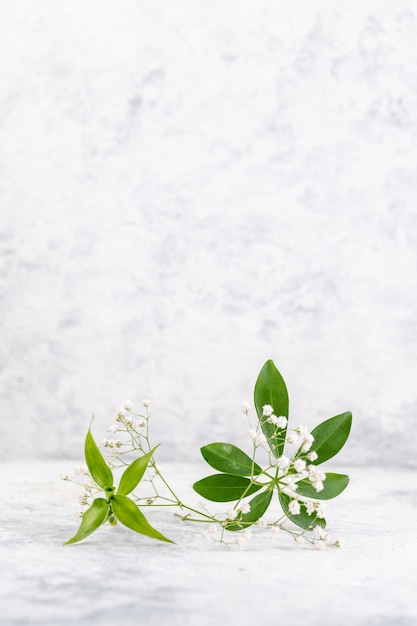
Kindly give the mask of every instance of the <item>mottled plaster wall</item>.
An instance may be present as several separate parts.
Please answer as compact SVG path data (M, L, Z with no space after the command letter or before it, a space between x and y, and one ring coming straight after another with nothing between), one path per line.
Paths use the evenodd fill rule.
M410 463L415 459L417 407L417 269L417 7L411 0L347 2L135 1L2 1L0 8L0 234L1 290L0 433L4 455L79 456L90 415L96 413L96 436L104 435L115 405L125 399L152 398L155 441L162 441L161 456L180 459L182 446L198 459L198 446L213 440L232 440L244 446L246 426L239 411L240 400L250 399L257 374L266 358L273 358L288 382L294 423L314 423L350 408L355 414L352 442L342 455L345 462Z

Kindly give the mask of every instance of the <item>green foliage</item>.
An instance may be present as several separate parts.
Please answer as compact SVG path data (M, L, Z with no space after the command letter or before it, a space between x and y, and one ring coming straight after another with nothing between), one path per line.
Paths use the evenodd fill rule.
M117 490L117 495L126 495L132 492L136 488L143 476L152 457L154 452L158 446L155 446L150 452L132 462L125 470L120 480L119 486Z
M250 526L257 522L261 518L268 508L272 499L273 491L272 489L267 489L250 500L249 504L250 506L250 511L245 514L240 514L238 519L226 524L225 528L230 531L238 531Z
M311 433L314 437L314 442L311 451L316 451L318 458L315 464L320 464L328 460L334 456L339 452L346 442L350 432L352 420L352 416L351 412L346 412L329 419L321 423L313 429Z
M238 500L259 490L263 486L260 484L254 484L247 478L229 474L216 474L207 477L193 484L194 490L200 495L209 500L219 502L226 502Z
M212 443L201 448L201 453L203 457L210 466L219 471L225 473L240 476L247 476L258 475L262 472L262 468L258 465L244 452L232 444L224 443Z
M273 462L264 470L254 461L259 443L254 442L252 457L232 444L216 442L201 448L202 456L211 467L223 473L209 476L193 484L195 491L209 500L220 502L236 501L235 510L239 512L235 520L224 520L223 527L229 531L240 531L257 522L264 514L270 505L273 492L277 491L279 502L286 518L305 531L312 530L317 526L325 529L326 523L319 500L328 500L337 496L348 486L349 476L312 470L311 463L317 465L333 457L344 445L349 435L352 417L350 412L343 413L320 424L311 432L311 437L303 434L299 449L292 457L289 462L285 459L279 460L283 456L288 426L280 428L264 415L265 404L271 406L276 417L283 416L288 417L289 400L285 382L273 362L269 359L262 368L255 384L254 399L259 424L257 430L262 429L272 454L278 461ZM243 514L240 509L242 499L259 489L263 490L249 501L250 510ZM296 499L301 509L298 515L294 513L298 505L289 504ZM307 471L297 467L297 459L299 464L307 466ZM310 453L316 453L319 457L314 461L315 454L309 461ZM295 481L293 496L288 494Z
M122 524L138 533L163 541L173 543L173 542L151 526L143 514L135 504L134 502L124 495L116 495L112 497L112 508L116 517Z
M98 485L104 489L113 486L113 474L103 457L95 442L90 430L89 428L85 442L85 459L92 478Z
M347 475L332 473L326 473L326 479L323 486L323 490L318 492L316 491L309 480L305 479L298 482L297 494L309 498L321 500L328 500L336 497L341 493L342 493L349 483L349 478Z
M81 541L93 532L105 521L109 508L109 504L104 498L96 498L90 508L85 511L82 518L81 524L76 534L63 545L72 544Z
M96 530L107 519L111 525L115 525L117 520L129 528L144 535L166 542L172 542L149 524L145 517L138 507L127 495L137 487L143 477L154 452L158 446L156 446L146 454L132 462L123 472L116 496L113 484L113 474L97 446L89 428L85 443L85 458L91 476L98 486L102 488L107 499L99 498L95 499L89 509L84 512L80 526L77 532L65 545L80 541Z
M284 416L288 418L289 406L288 392L283 378L275 366L272 360L268 360L264 365L260 372L255 385L254 397L254 401L258 417L262 430L275 457L281 457L285 444L286 428L280 429L273 424L269 423L263 413L263 406L268 405L273 406L275 416Z

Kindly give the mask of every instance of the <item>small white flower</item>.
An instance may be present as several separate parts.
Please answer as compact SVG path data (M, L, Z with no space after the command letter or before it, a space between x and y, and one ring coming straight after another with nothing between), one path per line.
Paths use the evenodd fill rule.
M316 525L313 530L313 536L317 538L325 541L329 539L329 535L320 525Z
M275 535L279 534L279 528L275 526L272 526L271 528L271 532L274 536Z
M87 505L88 503L88 499L87 499L89 494L88 493L84 493L79 496L79 503L82 505Z
M250 406L248 402L246 401L245 401L241 403L240 408L243 413L248 414L249 410L250 410Z
M236 541L237 545L241 546L242 545L245 543L246 543L246 539L243 535L243 534L239 536Z
M278 416L276 422L276 426L281 429L286 427L287 423L287 418L284 416Z
M196 503L198 508L202 509L207 510L207 505L205 501L204 500L200 500Z
M250 438L255 440L257 436L256 430L252 429L249 429L248 431L248 435Z
M245 529L242 534L243 536L247 541L251 539L252 535L252 533L250 529Z
M291 477L287 479L287 488L292 491L296 491L298 489L298 485L292 477Z
M300 504L297 500L293 500L289 502L288 508L291 514L296 515L298 515L300 512Z
M249 513L251 509L250 508L250 504L248 503L242 503L239 508L240 511L244 514L245 514Z
M267 422L275 425L277 424L278 418L274 415L272 414L267 418Z
M287 437L286 442L291 445L295 445L298 444L299 440L299 439L298 435L294 434L291 434Z
M90 480L88 480L84 482L84 486L86 493L90 494L92 490L95 486Z
M84 511L77 511L74 515L79 518L82 518L84 514Z
M308 434L304 437L304 441L303 444L301 448L301 451L305 453L309 451L314 441L314 439L313 435L309 434Z
M113 416L113 420L117 422L123 422L125 416L123 411L121 411L118 409L117 409Z
M146 426L146 422L142 420L137 423L137 428L141 429L145 427Z
M295 430L300 436L305 437L309 434L309 430L308 427L301 425L299 425Z
M312 462L314 462L318 457L317 453L314 451L313 451L308 454L307 455L307 459Z
M321 550L327 549L326 548L326 544L324 541L318 540L320 541L315 541L313 542L316 549Z
M238 515L238 511L235 509L231 509L227 511L226 514L228 520L235 520Z
M304 503L305 505L306 511L308 515L312 515L312 514L315 510L315 503L310 501Z
M74 473L77 475L88 475L88 469L84 466L79 466L81 467L74 468Z
M121 406L123 410L131 410L132 406L132 402L128 401L124 401L120 406Z
M115 425L110 425L108 429L108 432L114 433L118 432L119 428L117 424L113 424Z
M294 537L295 542L300 545L305 544L305 540L303 536L299 535L295 536L297 537Z
M335 544L333 544L337 547L342 548L345 544L344 540L341 538L339 538L335 540Z
M150 404L150 400L148 399L144 399L142 402L143 406L146 408L148 408Z
M104 447L109 447L109 440L105 439L102 439L101 442L101 446Z
M290 464L290 460L287 456L283 455L278 459L277 463L278 467L282 470L286 470L289 466Z
M323 504L320 502L314 502L314 509L316 513L317 517L317 518L322 519L325 517L325 513Z
M60 480L68 481L69 480L69 476L67 474L63 473L61 474L60 475Z
M133 422L134 424L133 418L130 416L126 416L124 420L125 424L130 427L133 427Z
M264 528L267 526L267 522L264 518L260 518L262 519L259 519L257 523L259 527Z
M256 443L259 445L264 445L266 442L267 441L266 438L264 434L261 434L256 437Z
M316 491L317 492L321 492L324 488L323 482L321 481L316 481L312 483L313 486Z
M269 416L273 414L274 410L272 406L267 404L263 406L263 416Z
M302 459L297 459L293 464L294 467L297 473L300 473L304 471L306 467L306 462Z

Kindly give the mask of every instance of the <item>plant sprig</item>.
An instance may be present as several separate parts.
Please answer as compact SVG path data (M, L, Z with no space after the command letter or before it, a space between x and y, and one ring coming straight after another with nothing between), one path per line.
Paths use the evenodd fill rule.
M288 428L289 402L285 381L270 359L263 365L255 385L254 398L257 420L255 428L250 425L248 403L242 403L242 409L249 421L249 435L252 441L252 451L249 455L234 444L221 442L210 443L201 448L202 457L216 472L194 483L193 489L206 500L217 503L234 503L226 512L210 512L205 501L195 507L185 504L177 495L157 465L154 456L157 446L152 447L149 438L149 401L144 399L145 414L132 412L131 403L126 402L118 408L114 416L115 423L108 430L119 433L123 440L103 440L102 444L110 453L110 458L106 461L97 446L89 428L85 444L85 456L88 469L83 472L88 478L81 503L90 507L83 513L81 524L76 534L67 543L75 543L85 538L107 521L114 526L118 521L136 532L167 542L172 542L150 525L140 509L144 507L162 506L175 507L181 511L175 514L185 521L207 524L207 530L202 533L205 538L222 543L243 543L250 537L250 526L269 527L275 533L282 530L288 533L299 543L310 543L320 548L329 543L322 501L331 499L342 493L349 483L348 475L333 473L324 473L319 466L337 454L345 444L350 432L352 416L348 411L322 422L310 432L306 426L299 425L293 430ZM273 503L279 503L282 513L279 519L266 523L264 516ZM118 488L114 486L113 471L123 469ZM263 468L256 459L261 451L269 459ZM129 463L125 459L133 453L140 456ZM105 497L94 497L102 491ZM332 545L342 545L337 539Z

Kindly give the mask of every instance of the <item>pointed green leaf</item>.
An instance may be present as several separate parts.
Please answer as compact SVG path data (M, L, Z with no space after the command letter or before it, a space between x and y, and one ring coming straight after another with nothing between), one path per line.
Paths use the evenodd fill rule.
M347 486L349 482L349 476L341 474L331 473L326 473L326 478L323 484L324 487L322 491L317 492L311 483L308 479L304 479L298 482L297 493L299 495L314 499L323 500L328 500L340 495Z
M209 500L219 502L224 502L233 501L252 494L262 488L262 485L252 484L250 480L244 477L226 474L216 474L207 477L193 484L193 488L198 494Z
M325 529L326 525L326 522L324 518L318 518L316 512L314 512L310 515L308 515L306 510L301 501L299 501L301 506L300 514L296 515L292 514L289 510L288 506L291 500L290 496L280 491L278 493L280 503L285 514L293 523L306 530L311 530L318 525Z
M239 531L257 522L263 515L268 508L272 497L273 491L272 489L268 489L257 495L249 501L250 510L247 514L242 514L238 519L226 525L226 529L230 531Z
M117 519L124 525L134 531L152 538L167 542L174 543L174 542L163 535L149 524L146 518L133 501L124 495L114 495L111 501L113 512Z
M155 450L159 446L155 446L152 450L134 461L127 467L122 475L117 492L118 495L126 495L132 492L137 487L145 472Z
M311 433L315 439L309 452L315 451L319 457L314 464L320 464L326 461L336 455L344 445L349 435L352 421L352 416L351 412L346 412L329 419L323 422L313 429Z
M113 486L113 477L112 472L101 453L96 444L89 428L85 442L85 457L88 468L92 478L98 485L104 489Z
M258 465L244 452L232 444L217 442L205 446L201 448L202 455L208 464L215 469L224 473L241 476L248 476L260 474L263 469Z
M108 502L102 498L96 498L91 506L84 512L80 526L76 534L63 545L75 543L82 540L93 532L105 521L109 508Z
M288 418L289 402L287 389L284 380L274 364L272 360L268 360L261 370L255 385L254 401L258 417L264 434L267 439L270 448L276 458L282 455L285 443L286 432L287 428L278 428L273 424L269 423L263 413L263 406L268 405L272 406L274 410L274 414L278 417L282 415Z

